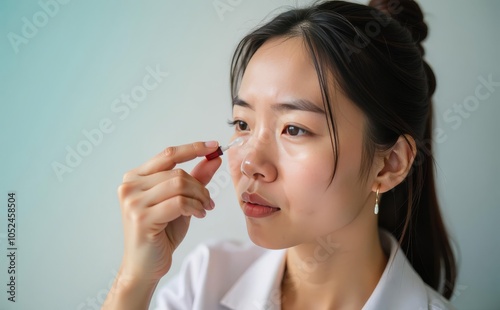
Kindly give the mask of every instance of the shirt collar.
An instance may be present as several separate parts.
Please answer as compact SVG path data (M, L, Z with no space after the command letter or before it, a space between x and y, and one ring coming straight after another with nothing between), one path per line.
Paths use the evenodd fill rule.
M264 309L269 310L279 310L281 306L281 282L285 267L286 248L279 250L270 250L257 259L243 274L224 296L221 301L221 305L228 307L229 309L248 310Z
M377 309L428 309L425 284L414 270L394 237L387 231L379 229L382 248L389 257L384 271L376 287L362 309L366 310ZM224 296L220 303L229 309L254 310L260 309L271 310L279 310L281 306L281 282L285 267L286 248L281 250L270 250L257 259L240 277Z
M362 309L364 310L377 309L398 309L402 310L411 309L428 309L428 299L425 284L420 277L415 271L403 252L394 236L385 230L379 229L380 238L382 247L385 253L389 255L388 261L384 271L376 287Z

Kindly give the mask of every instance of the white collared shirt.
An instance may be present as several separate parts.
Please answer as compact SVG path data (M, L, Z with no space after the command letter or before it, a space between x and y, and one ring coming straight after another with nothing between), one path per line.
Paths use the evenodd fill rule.
M270 250L259 247L251 243L242 244L232 241L212 241L198 246L195 250L188 255L182 265L180 272L157 293L157 309L182 310L220 310L224 309L245 310L277 310L281 308L280 288L285 266L286 249L280 250ZM433 309L455 309L440 294L424 283L418 274L414 270L394 237L384 230L380 230L381 243L384 250L389 256L388 262L382 275L376 287L362 309L367 310L379 309L416 310Z

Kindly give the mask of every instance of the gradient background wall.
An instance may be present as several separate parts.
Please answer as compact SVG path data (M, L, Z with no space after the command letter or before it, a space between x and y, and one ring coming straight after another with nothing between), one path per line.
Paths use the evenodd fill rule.
M0 309L97 309L103 301L121 261L123 242L120 212L116 192L123 173L139 165L169 145L183 144L197 140L217 139L225 144L231 133L225 122L231 116L228 74L231 55L240 38L272 11L284 5L302 5L310 1L219 0L175 1L71 1L55 6L52 0L30 1L3 0L0 4L0 125L0 201L0 272L1 278ZM499 144L500 86L492 87L482 99L473 99L481 78L500 82L499 1L442 1L421 0L430 29L426 56L439 80L435 97L437 126L442 132L436 143L437 177L444 214L453 238L459 245L460 274L453 302L459 309L497 309L500 299L500 247L499 236L500 166L498 162ZM162 283L176 273L184 256L197 244L210 238L232 238L248 240L243 216L238 208L226 165L224 164L209 186L217 206L204 220L194 219L187 237L175 254L174 266ZM17 192L18 254L17 303L7 302L7 220L7 192ZM70 149L87 152L79 162L72 157L73 170L58 177L52 166L56 161L64 165ZM163 72L149 81L157 86L145 91L141 87L150 70ZM125 110L124 96L134 95L142 100L134 109ZM213 3L228 4L231 9L219 15ZM96 132L102 126L106 131L99 140ZM84 132L94 133L94 145ZM36 28L25 26L28 22L37 24ZM195 163L182 166L189 170ZM472 108L459 112L467 104Z

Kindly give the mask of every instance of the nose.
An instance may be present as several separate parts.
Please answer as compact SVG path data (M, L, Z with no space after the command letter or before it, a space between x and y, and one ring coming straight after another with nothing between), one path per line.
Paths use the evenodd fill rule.
M249 178L266 182L272 182L276 180L278 173L276 165L274 164L275 160L272 155L277 153L273 151L271 145L270 146L271 141L266 140L264 144L257 141L252 141L255 143L247 143L245 146L240 168L242 174ZM265 144L267 145L260 145Z

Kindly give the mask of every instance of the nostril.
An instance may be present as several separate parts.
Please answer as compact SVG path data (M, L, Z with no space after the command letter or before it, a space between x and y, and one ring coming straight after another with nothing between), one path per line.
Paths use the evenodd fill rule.
M247 151L242 158L240 166L240 170L242 174L251 179L258 179L265 182L270 182L274 181L277 175L277 172L275 164L276 160L274 153L268 149L266 150L260 150L252 149Z
M250 177L250 176L247 172L247 167L251 164L250 161L246 160L243 160L240 166L240 170L242 174L248 177Z

